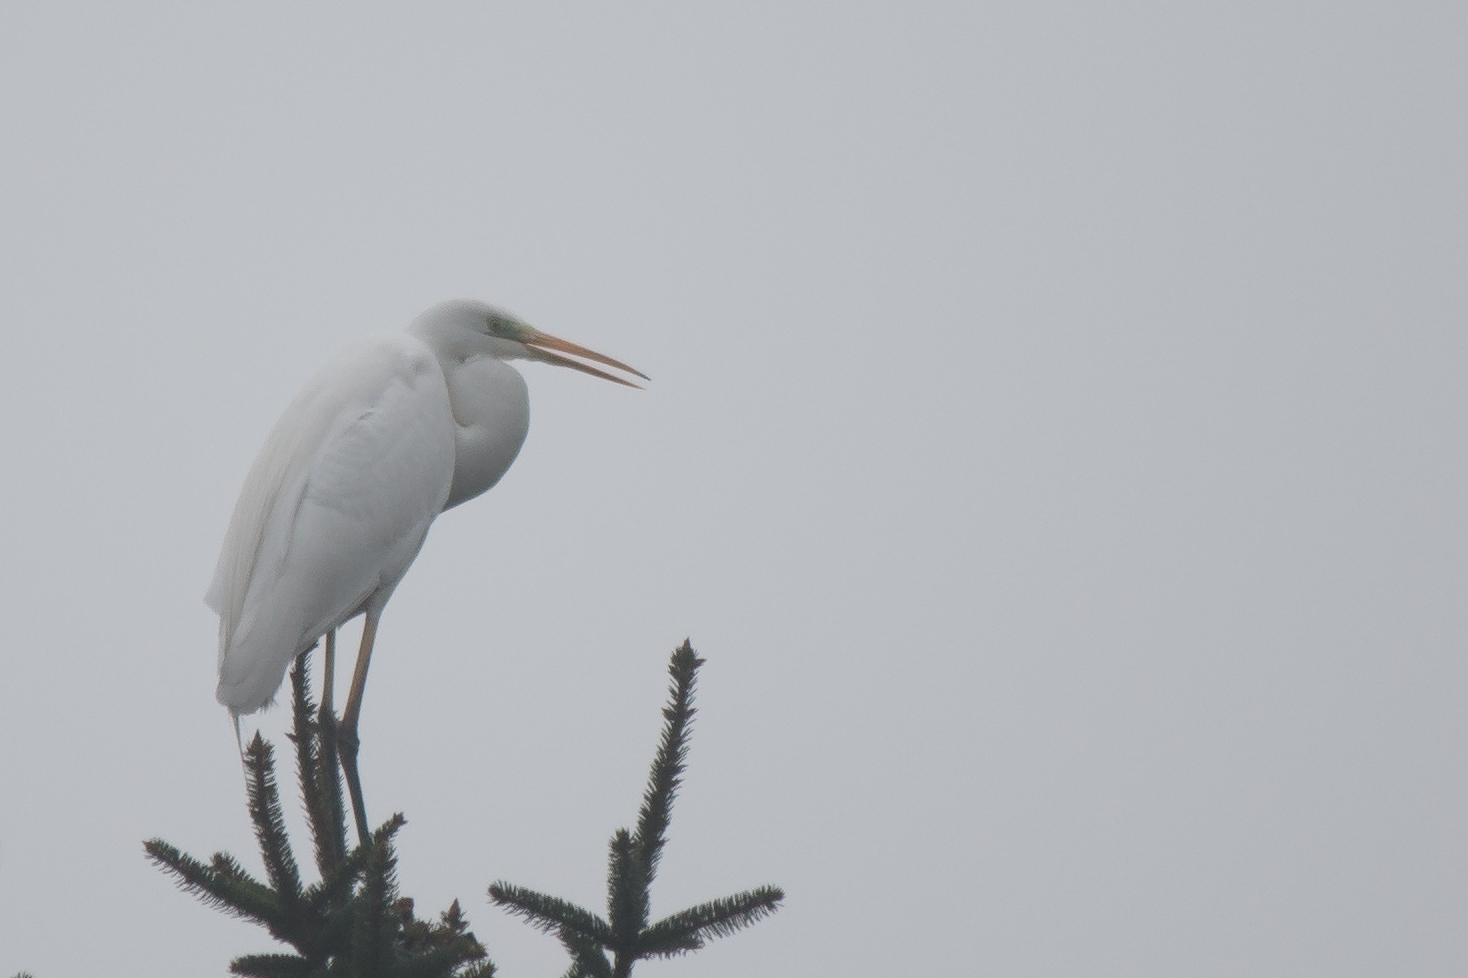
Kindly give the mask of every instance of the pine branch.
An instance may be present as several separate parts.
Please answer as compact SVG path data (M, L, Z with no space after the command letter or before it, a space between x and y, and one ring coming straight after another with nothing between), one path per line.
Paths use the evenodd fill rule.
M670 661L670 703L663 711L665 723L652 766L639 815L634 841L641 852L650 884L655 877L671 815L672 805L686 766L688 747L689 726L696 711L692 705L697 670L705 661L697 656L686 638L684 644L674 652Z
M580 934L574 933L563 928L556 934L573 961L563 978L613 978L613 968L603 952L602 945Z
M644 862L640 848L636 846L626 829L619 829L612 837L610 844L607 905L613 940L612 948L620 952L630 951L637 946L638 934L648 923L650 875Z
M290 847L274 777L273 748L265 743L258 732L246 748L248 806L269 881L287 915L293 914L300 904L302 892L299 870Z
M231 962L229 969L231 973L249 978L311 978L314 966L306 958L294 955L279 955L259 954L242 956Z
M316 720L317 706L312 699L309 687L310 650L297 657L290 673L292 688L293 732L287 735L296 747L298 779L313 840L318 871L324 877L342 863L348 850L341 781L337 764L334 721L328 721L329 730L320 729Z
M187 855L160 839L155 838L144 843L147 857L176 880L181 889L195 896L207 905L228 914L259 923L274 931L282 922L280 902L274 893L244 872L225 854L217 853L211 866Z
M333 906L349 899L365 861L368 850L359 847L351 852L326 877L304 890L303 901L313 912L324 915Z
M275 780L272 748L257 734L247 749L247 797L270 885L251 876L229 855L217 852L208 865L157 839L145 843L146 856L207 905L264 925L274 938L292 946L299 954L254 954L238 957L229 966L235 974L265 978L492 978L494 970L456 902L433 923L415 918L412 901L398 896L394 837L406 821L398 814L378 828L366 844L348 849L331 717L314 723L305 656L298 658L292 676L295 755L301 789L316 846L321 879L304 890L285 827Z
M468 921L463 915L458 899L454 899L449 907L440 914L440 926L443 930L458 935L468 934Z
M297 656L290 669L289 676L292 689L292 731L286 735L295 747L298 785L309 816L313 821L312 800L319 798L318 740L312 719L316 706L308 692L310 653L309 649ZM317 855L318 869L324 874L328 868L321 859L322 853L318 850Z
M607 885L607 922L572 903L499 881L489 889L492 901L544 932L556 934L572 959L564 978L628 978L636 961L654 957L668 957L701 949L708 939L733 933L773 913L785 896L779 888L766 886L689 908L648 926L651 884L666 840L672 805L686 768L696 674L702 663L687 640L671 655L669 702L663 712L665 721L638 816L636 833L620 828L610 840Z
M598 916L572 903L525 888L498 881L489 886L489 895L492 901L514 915L521 916L534 927L546 933L561 931L583 936L599 945L612 942L612 932L608 923Z
M764 886L740 894L707 902L666 917L647 928L641 936L641 949L645 955L665 957L684 953L701 948L706 940L729 935L774 913L784 898L784 892L778 887Z
M396 964L391 971L392 978L437 978L441 976L453 974L459 965L483 957L482 948L477 955L464 946L458 943L429 950L411 958L404 959ZM494 974L491 969L488 974Z
M454 978L494 978L497 973L497 967L487 959L470 965L464 970L460 971Z
M385 966L392 956L392 940L396 929L393 925L397 916L394 905L398 898L395 870L396 860L392 850L392 838L406 821L400 814L396 814L373 833L362 875L362 883L357 898L360 907L353 929L351 951L353 960L359 963L362 973L360 978L374 977L380 969L385 974ZM370 969L360 966L376 962L378 966Z

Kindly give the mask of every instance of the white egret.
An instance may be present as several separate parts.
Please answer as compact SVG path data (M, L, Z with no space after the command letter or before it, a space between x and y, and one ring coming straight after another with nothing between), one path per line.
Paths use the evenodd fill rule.
M516 457L528 430L528 393L524 379L507 360L528 359L571 368L634 388L638 385L584 363L586 359L647 379L644 375L619 361L534 329L508 313L480 302L462 300L443 303L418 316L404 333L373 338L349 349L309 381L273 428L247 476L229 526L206 602L219 614L217 699L238 719L271 703L292 660L326 636L322 718L330 719L335 629L358 615L364 616L361 642L340 730L340 754L361 838L368 832L356 768L358 716L376 632L383 608L415 558L432 523L442 511L481 494L499 481Z

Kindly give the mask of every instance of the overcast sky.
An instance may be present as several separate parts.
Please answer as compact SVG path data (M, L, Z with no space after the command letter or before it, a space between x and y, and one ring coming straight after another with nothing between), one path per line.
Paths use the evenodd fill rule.
M144 860L140 841L156 834L200 856L225 848L258 869L228 715L214 702L215 619L201 602L240 483L266 433L299 386L341 348L447 297L480 297L649 373L641 394L545 365L527 365L533 420L525 450L499 488L441 519L385 615L363 713L363 776L373 821L403 810L401 884L427 914L457 897L506 978L559 975L560 947L487 904L486 884L503 878L601 907L607 837L633 819L660 720L667 653L687 635L705 658L689 776L675 813L653 913L771 881L789 893L775 918L647 975L1444 976L1468 973L1468 600L1468 392L1468 74L1463 3L414 4L5 4L0 7L0 546L0 975L221 975L232 956L275 948L266 933L202 907Z

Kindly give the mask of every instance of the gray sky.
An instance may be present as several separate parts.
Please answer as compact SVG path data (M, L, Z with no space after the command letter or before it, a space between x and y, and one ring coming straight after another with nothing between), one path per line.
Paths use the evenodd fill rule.
M533 364L531 437L502 486L441 520L385 616L363 718L363 776L374 821L402 809L402 887L430 912L457 896L507 978L561 973L559 947L487 905L485 885L499 877L601 906L606 838L632 819L658 727L667 652L688 634L705 657L698 727L653 912L773 881L789 901L773 920L648 975L1433 976L1468 972L1468 766L1465 761L1468 224L1463 4L1210 4L487 4L403 5L5 4L0 11L0 403L5 588L0 589L0 974L221 974L232 955L274 947L265 934L184 897L142 858L140 840L157 834L199 855L226 848L257 866L227 714L214 701L215 621L201 601L239 484L266 432L300 384L344 345L452 296L480 297L652 375L645 394Z

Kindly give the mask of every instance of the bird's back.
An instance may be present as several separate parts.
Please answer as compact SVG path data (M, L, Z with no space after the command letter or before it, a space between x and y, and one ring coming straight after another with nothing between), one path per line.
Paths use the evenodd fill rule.
M291 660L325 633L375 602L385 601L411 563L448 494L454 472L454 425L442 372L432 352L419 339L399 334L372 339L345 352L308 383L272 430L242 488L206 600L220 616L218 700L237 714L254 712L270 702Z

